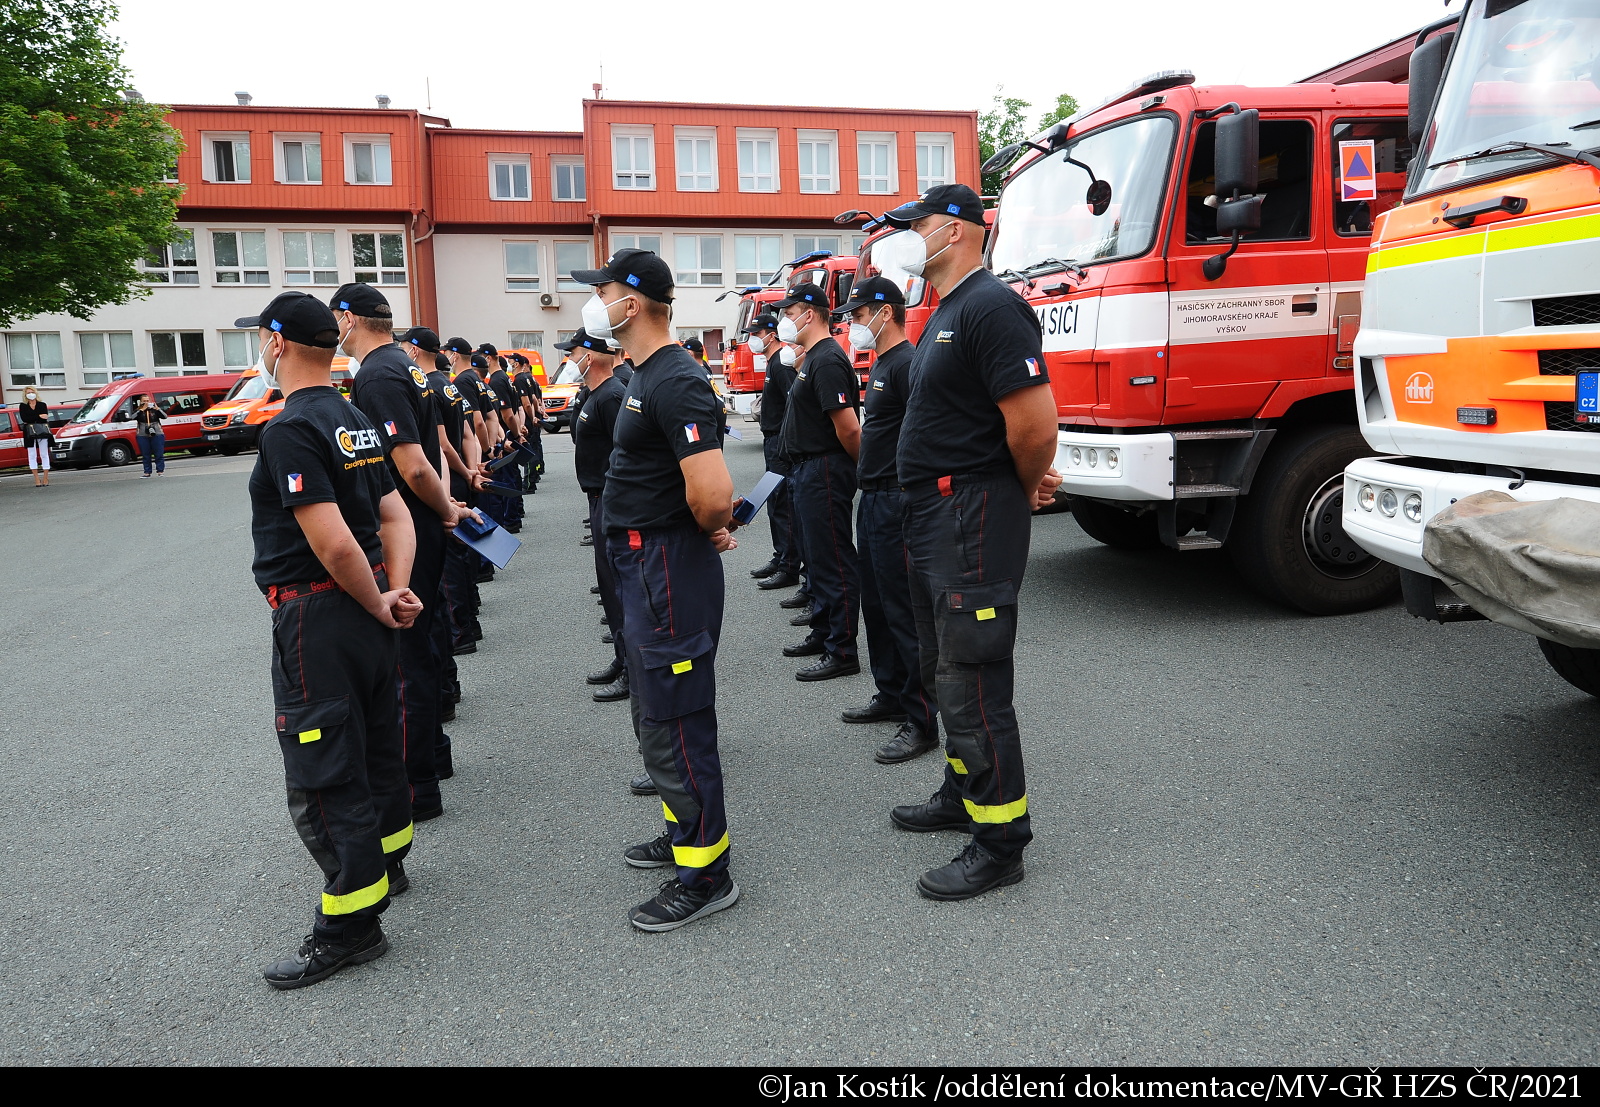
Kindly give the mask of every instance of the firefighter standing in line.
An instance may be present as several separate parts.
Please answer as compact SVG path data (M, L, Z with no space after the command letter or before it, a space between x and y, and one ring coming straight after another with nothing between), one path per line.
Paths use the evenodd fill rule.
M484 382L474 364L483 360L473 353L471 345L463 338L453 337L441 349L451 361L453 372L453 383L475 409L474 430L480 442L480 466L489 459L502 435L493 393ZM478 568L473 577L475 584L492 581L495 575L492 563L473 552L469 561Z
M412 786L413 817L421 822L443 814L435 749L443 744L441 671L442 661L431 635L440 591L446 534L469 509L453 501L440 477L440 445L432 390L425 375L394 342L391 308L382 292L361 282L341 286L329 301L339 323L341 348L362 364L352 386L352 402L377 428L394 482L411 513L416 539L416 555L410 585L425 607L418 619L399 635L399 695L407 768Z
M898 733L874 754L878 762L890 765L920 756L938 746L936 704L923 683L909 581L904 536L905 501L896 472L896 457L906 400L909 394L913 348L905 335L905 298L895 281L874 276L856 285L839 312L850 319L850 342L855 349L877 351L866 391L858 470L861 493L856 526L861 578L862 611L876 693L867 706L842 712L844 722L901 721Z
M514 354L510 356L513 363L512 384L520 401L524 428L524 439L535 455L527 484L529 492L536 492L538 484L545 472L545 460L542 441L542 422L545 416L542 400L542 392L528 359L522 354Z
M776 336L777 316L762 312L749 325L748 345L753 355L764 357L765 364L759 423L763 438L763 452L767 470L788 477L792 475L792 468L781 451L781 431L789 390L795 379L794 367L783 362ZM761 590L774 590L792 587L800 583L801 551L794 513L791 483L787 479L769 495L766 505L774 553L769 563L751 571Z
M729 847L716 719L714 662L722 624L725 587L719 553L737 545L730 535L734 488L720 449L725 411L702 368L671 337L672 270L653 252L627 249L615 253L603 269L572 272L572 278L596 289L583 311L584 330L592 337L624 345L637 366L619 410L602 505L606 541L622 600L632 707L646 767L662 799L668 830L660 838L629 848L624 860L637 867L676 867L677 878L664 883L658 895L630 912L631 925L646 931L668 931L732 905L740 894L728 871Z
M250 483L255 580L272 608L274 722L284 760L288 802L296 830L327 878L312 932L298 949L264 968L264 977L276 989L312 985L348 965L374 960L389 950L378 920L391 898L410 887L403 865L414 836L395 689L396 630L414 622L421 603L406 586L414 550L411 518L386 469L378 433L331 385L331 364L339 329L329 308L305 293L291 292L278 295L258 317L238 319L236 328L259 328L260 366L267 384L285 395L284 409L263 428Z
M813 283L795 285L776 306L780 312L778 338L804 347L805 355L789 394L782 432L782 447L793 467L794 501L800 524L813 609L808 637L782 651L788 657L821 655L816 662L795 674L800 681L816 681L860 673L857 643L860 591L856 551L852 536L852 516L860 435L858 374L831 332L827 294Z
M887 214L892 224L912 230L915 253L902 266L932 283L941 298L915 351L897 458L897 475L905 492L912 593L925 686L934 688L946 731L947 760L943 784L927 803L894 808L891 820L906 831L965 830L974 837L954 861L923 874L916 887L925 898L959 901L1024 879L1022 853L1032 837L1020 738L1013 703L1017 599L1028 559L1032 508L1048 503L1061 478L1051 467L1057 436L1057 411L1045 368L1038 319L1023 299L983 267L984 211L980 197L965 185L941 185Z

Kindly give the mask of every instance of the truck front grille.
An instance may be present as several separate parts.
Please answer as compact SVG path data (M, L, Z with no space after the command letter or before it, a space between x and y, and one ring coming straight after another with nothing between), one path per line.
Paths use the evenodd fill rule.
M1532 300L1534 323L1535 327L1556 327L1600 324L1600 294L1584 295Z
M1538 353L1540 375L1574 376L1580 371L1600 371L1600 349L1572 349L1568 350L1543 350ZM1600 423L1579 421L1573 402L1545 402L1546 429L1562 431L1600 431ZM1568 299L1585 299L1583 296Z

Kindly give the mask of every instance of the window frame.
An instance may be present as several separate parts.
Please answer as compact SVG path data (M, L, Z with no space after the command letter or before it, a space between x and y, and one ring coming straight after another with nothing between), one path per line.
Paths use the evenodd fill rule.
M502 239L501 244L503 283L503 292L510 294L542 293L543 270L542 241L535 239ZM530 248L533 261L532 273L513 273L510 264L510 256L506 248L513 245L526 246ZM514 287L512 281L529 282Z
M1404 183L1416 158L1416 148L1410 144L1406 128L1407 121L1404 116L1375 115L1336 117L1329 126L1327 133L1331 157L1330 172L1330 215L1334 240L1345 239L1370 239L1373 232L1371 228L1379 216L1401 203L1404 190ZM1375 211L1375 201L1342 201L1339 188L1341 181L1340 133L1343 128L1387 124L1398 126L1397 155L1400 148L1411 147L1410 160L1406 162L1404 169L1389 171L1400 173L1403 187L1390 198L1389 206L1380 211ZM1345 204L1357 205L1367 203L1369 230L1363 231L1342 229L1339 218L1341 209ZM1384 190L1379 189L1378 199L1382 201ZM1375 181L1379 170L1374 166Z
M544 347L543 342L545 331L535 331L507 332L507 349L528 349L535 350L543 354Z
M137 351L132 331L79 331L77 335L80 354L80 373L85 386L98 386L110 383L115 372L137 370ZM85 346L86 339L99 339L100 355L106 364L102 367L90 365ZM125 337L128 363L124 365L116 364L116 351L112 340L114 336ZM90 379L92 374L106 378L101 380Z
M784 262L783 235L743 234L734 234L734 286L765 285L777 275ZM739 247L741 242L752 242L754 246L754 255L755 269L739 270ZM764 241L776 243L775 252L776 265L770 270L761 267L761 247Z
M586 201L586 172L584 158L580 156L564 155L555 155L550 158L551 178L551 198L553 202L572 203L580 203ZM562 196L558 187L561 169L569 169L569 183L575 181L581 186L576 191L576 195Z
M209 364L204 332L181 330L152 330L147 332L152 358L153 375L159 377L180 376L191 370L205 370ZM176 361L169 365L161 364L156 346L156 338L163 335L172 337ZM189 338L199 339L201 361L197 363L187 360L191 351Z
M898 145L898 132L880 132L856 131L857 157L857 178L858 194L864 196L892 196L899 194ZM882 175L874 173L870 175L865 172L862 156L863 146L887 146L886 172ZM881 180L889 187L880 190L866 188L869 181Z
M265 286L271 284L271 270L266 231L262 229L244 228L210 228L213 269L212 285L224 287ZM262 236L261 244L263 261L259 267L244 261L244 241L237 237L246 234L258 234ZM218 260L217 235L234 235L237 264L230 266L222 266ZM221 280L221 275L225 272L232 272L240 279L232 281ZM251 281L245 279L249 273L260 273L264 279Z
M175 226L174 230L187 236L186 242L182 237L175 241L160 244L152 248L160 251L163 265L152 267L147 263L154 258L153 254L140 260L140 269L143 283L163 287L198 287L201 283L195 232L193 227ZM174 252L174 248L186 245L189 257L182 260ZM154 279L148 275L155 273L166 274L163 279ZM188 280L178 280L180 276L193 278ZM180 267L178 263L180 259L187 263Z
M918 177L917 184L917 191L920 195L935 186L954 183L953 167L954 163L954 132L916 132L914 138L914 150ZM925 176L923 170L923 150L942 149L944 157L944 173L936 179L930 174Z
M816 195L839 193L839 134L838 130L801 129L796 131L797 147L797 168L799 172L799 189L800 193ZM830 171L825 178L815 173L815 164L813 160L813 172L808 175L805 171L804 158L808 145L814 159L816 146L824 146L829 151ZM814 185L820 178L828 187L807 187L808 180Z
M222 351L222 363L224 371L235 368L249 368L255 364L259 356L259 337L257 331L228 328L218 330L220 344ZM229 360L229 337L240 337L244 340L248 354L248 361L238 362Z
M798 257L821 249L820 240L825 239L832 239L835 243L834 247L829 253L835 256L842 256L843 236L838 234L822 234L798 234L794 236L794 247L793 256ZM808 250L801 247L801 242L810 239L813 246Z
M60 331L27 331L23 332L6 332L5 338L8 387L15 388L33 387L37 389L65 389L67 385L63 350ZM13 342L18 339L27 339L33 365L31 369L17 370ZM44 365L39 342L40 337L54 338L56 365ZM60 383L44 384L45 375L60 378Z
M648 249L650 248L639 244L639 239L650 238L655 240L655 248L651 251L664 258L662 251L665 235L659 232L648 232L628 231L610 233L609 239L610 247L613 254L619 250L628 248L639 249ZM618 242L619 238L630 238L634 240L634 245L623 245Z
M408 261L404 231L356 228L349 231L349 240L354 280L380 287L405 287L409 282ZM367 268L360 268L357 260L355 238L361 235L372 235L375 265ZM400 239L401 264L397 267L384 262L383 241L385 237ZM364 274L372 274L372 279L368 280ZM398 274L399 280L389 279Z
M274 155L274 179L276 183L298 186L321 186L324 182L322 147L323 135L319 132L274 132L272 136ZM307 179L302 181L290 180L287 146L292 143L301 145L302 170L306 172ZM317 180L310 180L309 165L305 157L304 146L315 143L317 150Z
M675 284L684 287L725 287L727 270L724 264L723 234L710 234L688 233L673 235L674 243L673 269ZM694 269L682 269L678 264L682 257L681 250L682 244L688 241L695 241L696 265ZM716 268L708 267L705 263L704 243L708 241L717 242L718 262ZM694 280L683 279L688 272L694 275ZM706 280L707 275L714 276L715 280Z
M202 178L205 182L219 184L251 184L252 134L248 131L205 131L200 134L202 150ZM217 162L216 143L231 142L230 159L233 176L225 179ZM239 145L244 145L244 175L239 177Z
M742 193L773 194L781 191L781 168L779 150L779 131L775 128L753 128L741 127L736 129L736 140L738 191ZM766 143L770 145L771 163L770 174L772 186L764 189L757 184L764 176L752 164L750 172L746 173L745 146L747 142L752 144L751 153L754 158L757 143ZM747 178L751 183L750 187L746 187Z
M556 239L551 242L553 268L556 292L576 292L587 291L589 287L572 279L568 274L574 269L593 269L593 254L592 241L588 239ZM583 250L582 264L569 267L564 270L561 264L561 247L577 247Z
M487 157L489 198L497 202L532 202L532 157L528 154L504 153L489 153ZM496 170L503 166L509 168L508 181L512 190L512 195L500 195L497 191ZM515 195L516 171L519 167L523 172L523 195Z
M393 185L393 135L389 133L344 133L342 137L344 152L345 184L363 187L384 187ZM372 172L375 180L369 181L358 181L358 167L356 163L356 148L363 145L373 147ZM382 161L383 174L379 174L379 160L374 152L381 147L385 152ZM388 179L377 179L385 175Z
M612 188L617 191L657 191L658 170L653 125L613 124L610 131L612 175ZM619 168L618 139L627 139L629 144L629 168L625 171ZM640 148L638 144L641 139L644 144L642 148L648 152L650 159L649 167L642 171L633 166L634 156ZM642 185L637 182L640 177L648 178L648 183ZM628 176L629 184L621 184L623 176Z
M698 126L675 126L673 146L674 156L674 176L677 192L713 193L719 191L718 152L717 128ZM692 164L686 168L684 163L682 143L691 143ZM700 144L704 144L703 148L709 162L708 166L700 166L698 154ZM697 183L685 188L684 181L686 176L694 182L706 181L703 186Z
M284 263L282 283L288 288L320 287L336 287L342 283L339 279L338 241L336 232L329 230L320 230L305 228L280 229L280 245ZM312 235L327 235L333 246L333 266L331 270L316 263L315 242ZM306 267L291 266L288 241L290 235L306 235ZM291 280L291 274L304 271L309 277L303 281ZM317 273L332 273L332 280L317 280Z

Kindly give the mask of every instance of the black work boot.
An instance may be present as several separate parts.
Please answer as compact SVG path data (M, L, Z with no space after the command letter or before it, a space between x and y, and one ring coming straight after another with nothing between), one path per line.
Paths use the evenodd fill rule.
M796 680L804 682L811 682L827 680L839 677L859 674L861 670L859 661L853 658L844 658L831 654L824 654L818 661L796 673Z
M907 720L907 714L899 709L897 704L880 693L875 693L864 707L846 709L841 714L841 720L847 723L873 723L881 721L903 722Z
M715 886L706 890L690 889L675 879L665 883L656 897L632 910L629 917L631 924L641 930L655 932L673 930L704 916L730 907L738 900L739 888L726 871Z
M779 606L788 611L810 606L812 597L803 592L796 592L794 595L779 601Z
M393 897L401 895L410 889L411 883L404 869L403 861L395 861L388 864L387 869L389 884L389 895Z
M631 866L641 868L658 868L675 864L670 831L650 841L636 844L628 848L624 854L624 861Z
M614 657L610 664L604 669L589 673L586 678L586 683L593 685L605 685L611 683L621 676L624 666L622 660Z
M639 774L629 782L629 787L633 794L643 796L654 795L658 794L657 789L647 771Z
M771 591L795 586L800 582L797 575L786 569L781 569L761 580L758 585L758 589Z
M591 698L597 702L609 702L628 699L629 695L629 683L627 674L625 671L611 683L596 689Z
M1024 868L1021 853L1009 859L997 858L974 839L962 852L948 864L928 871L919 878L917 889L922 896L936 900L951 901L968 899L993 889L1019 883L1024 879Z
M824 639L809 635L802 642L782 649L783 655L787 657L798 657L819 655L825 652Z
M924 804L896 806L891 813L891 820L901 829L916 832L927 832L947 830L970 831L970 818L960 798L949 794L941 789Z
M938 747L939 743L936 735L926 734L915 724L908 720L901 724L894 737L874 754L875 760L882 764L895 764L915 759Z
M342 938L338 941L320 938L314 933L306 937L299 949L269 964L262 972L270 986L280 989L293 989L317 983L345 967L364 963L376 959L388 951L389 945L379 925L375 921L370 931L354 940Z
M778 573L783 568L776 560L772 560L759 568L750 570L750 575L757 580L764 580Z
M790 625L798 627L810 626L815 612L814 605L809 604L798 610L790 619Z

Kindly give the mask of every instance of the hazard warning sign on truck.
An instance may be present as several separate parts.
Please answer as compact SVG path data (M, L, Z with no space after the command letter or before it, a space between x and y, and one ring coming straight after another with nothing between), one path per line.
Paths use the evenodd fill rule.
M1340 167L1340 201L1376 200L1377 196L1377 184L1375 168L1375 140L1363 140L1341 141L1339 145Z

